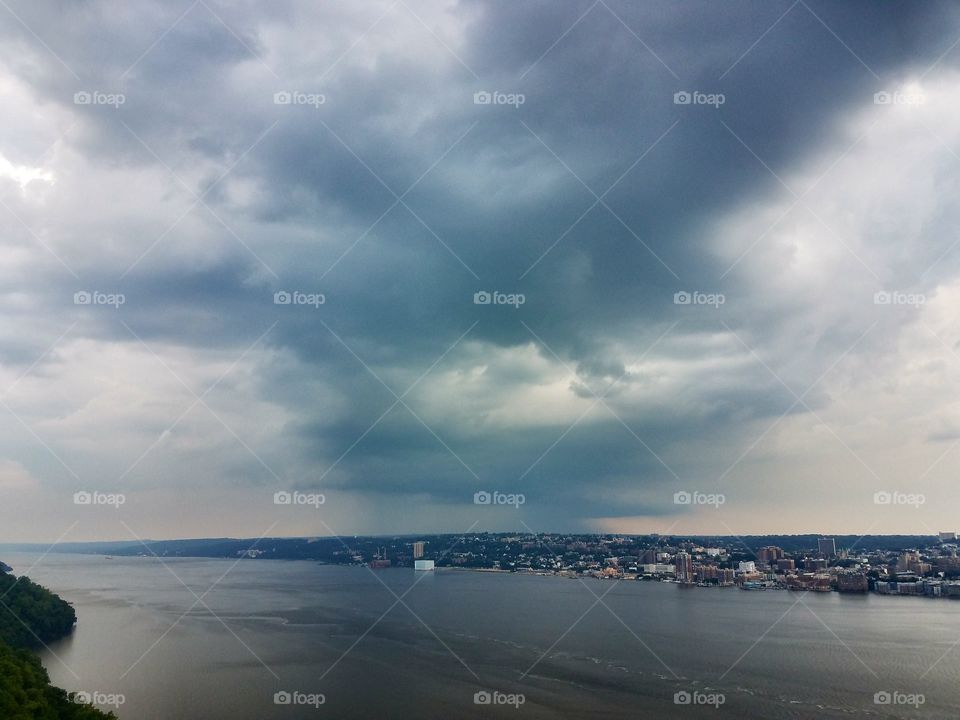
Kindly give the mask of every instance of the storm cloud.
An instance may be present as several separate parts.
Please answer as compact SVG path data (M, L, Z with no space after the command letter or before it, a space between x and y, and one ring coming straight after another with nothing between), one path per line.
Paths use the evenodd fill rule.
M0 419L1 540L237 536L517 529L629 532L930 532L951 528L960 364L958 190L960 154L960 14L950 3L468 2L198 3L11 3L0 11L0 237L3 243ZM325 493L322 511L274 506L273 492L291 487ZM727 500L719 511L674 503L677 490L721 491ZM125 494L122 509L77 507L72 498L79 489ZM923 492L928 504L906 510L875 505L877 491ZM482 489L524 494L521 508L478 507L472 497Z

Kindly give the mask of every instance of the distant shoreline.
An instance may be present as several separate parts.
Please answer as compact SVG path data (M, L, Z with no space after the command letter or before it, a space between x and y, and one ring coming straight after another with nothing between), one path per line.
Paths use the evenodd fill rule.
M582 580L651 583L671 585L686 589L738 589L746 592L773 591L816 594L833 594L855 597L875 596L926 599L960 599L955 596L935 596L919 593L882 592L873 589L863 592L842 592L835 588L817 590L810 588L793 588L784 586L744 587L734 584L709 584L683 583L672 579L629 575L625 577L608 576L604 577L586 574L569 574L536 570L507 570L499 568L478 568L458 566L438 566L431 570L416 570L412 567L403 565L393 565L385 567L372 567L365 563L328 563L306 558L242 558L248 561L259 560L302 562L328 567L366 569L372 572L387 570L402 570L418 574L457 572L553 578L571 580ZM162 560L205 560L235 561L239 559L226 556L191 556L166 557ZM103 553L60 552L52 551L47 555L97 557ZM122 555L108 560L141 559L157 563L157 558L145 555ZM7 552L13 554L36 554L36 551L19 550Z

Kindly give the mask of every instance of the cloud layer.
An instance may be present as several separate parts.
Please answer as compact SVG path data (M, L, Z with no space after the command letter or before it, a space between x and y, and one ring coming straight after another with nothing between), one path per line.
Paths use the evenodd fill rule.
M124 9L96 2L64 7L11 2L0 28L0 102L9 110L0 126L0 279L6 311L0 319L0 479L3 540L70 539L511 529L714 532L931 532L952 528L960 334L955 311L960 285L957 191L960 162L960 19L951 4L709 4L405 2L225 4L206 1ZM290 487L325 493L323 510L275 507L272 492ZM72 493L82 489L125 494L123 510L75 506ZM525 494L520 509L476 506L472 494L483 489ZM926 505L905 509L874 504L878 491L923 492ZM720 510L675 504L679 489L724 493Z

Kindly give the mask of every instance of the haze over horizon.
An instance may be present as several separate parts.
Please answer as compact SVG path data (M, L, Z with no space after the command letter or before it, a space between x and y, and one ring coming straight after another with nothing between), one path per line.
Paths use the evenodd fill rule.
M960 393L960 8L951 3L759 2L707 3L392 1L357 4L180 2L132 9L99 0L57 6L10 0L0 10L0 101L7 110L0 132L0 284L4 306L0 359L0 542L426 533L511 530L719 535L796 534L926 534L957 529ZM275 502L277 493L323 494L323 502ZM515 502L474 501L497 490ZM77 492L118 501L77 502Z
M259 543L271 540L335 540L339 538L370 537L381 537L385 538L402 537L416 538L435 536L452 536L481 534L488 532L475 528L472 532L436 533L428 530L408 533L383 533L331 535L271 535L258 538L232 535L218 536L163 538L137 537L118 537L84 541L49 540L30 542L0 542L0 548L14 549L30 547L31 552L41 547L55 554L61 547L88 545L92 546L128 544L138 546L144 543L227 541L253 541L256 547L262 547ZM595 533L606 535L616 535L626 537L638 537L658 535L662 537L727 538L735 540L754 537L828 537L838 540L842 537L854 537L857 541L857 547L864 550L863 539L884 536L892 537L911 536L935 537L935 534L915 533L866 534L846 533L798 532L794 533L762 532L741 536L694 532L665 534L651 533ZM586 530L577 533L560 531L534 531L538 534L563 535L588 535L595 534ZM530 534L531 530L523 529L488 531L492 534L512 534L521 535ZM754 553L758 549L746 543L742 548L745 553ZM448 548L440 548L437 552L444 553ZM838 550L847 549L838 544ZM149 551L144 549L144 555L150 555Z

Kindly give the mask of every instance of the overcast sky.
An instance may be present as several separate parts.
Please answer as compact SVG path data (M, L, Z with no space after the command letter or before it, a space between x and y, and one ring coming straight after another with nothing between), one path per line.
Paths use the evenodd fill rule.
M925 533L956 529L960 448L960 9L953 3L468 1L68 3L9 0L0 10L0 428L0 541L524 530L748 534L768 532ZM275 492L323 493L322 506L275 504ZM475 504L482 491L523 495L519 504ZM76 504L77 492L94 493L92 504Z

